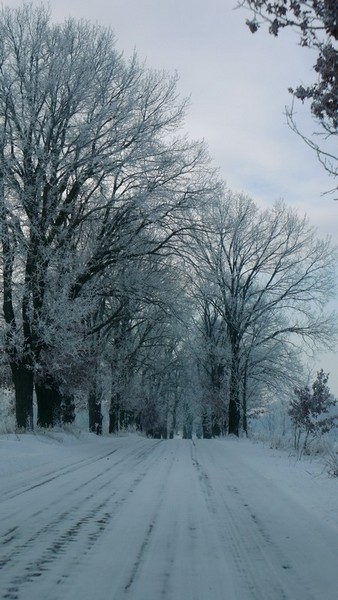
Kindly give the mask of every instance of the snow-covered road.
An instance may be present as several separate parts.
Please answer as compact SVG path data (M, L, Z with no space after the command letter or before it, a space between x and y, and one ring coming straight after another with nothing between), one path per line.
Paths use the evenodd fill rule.
M338 599L338 529L319 517L310 507L311 499L303 505L279 483L266 475L250 451L255 446L233 440L149 440L131 436L71 447L40 442L41 456L36 462L28 444L22 446L22 457L8 455L7 472L1 472L0 513L0 598L12 600L331 600Z

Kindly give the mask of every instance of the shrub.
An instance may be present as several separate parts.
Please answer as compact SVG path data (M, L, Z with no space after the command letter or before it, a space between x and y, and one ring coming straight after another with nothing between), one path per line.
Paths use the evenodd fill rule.
M295 396L290 402L288 412L295 429L294 445L296 450L301 454L306 451L310 439L319 437L328 432L337 425L338 414L328 415L332 408L336 405L336 401L331 394L327 384L329 375L321 369L317 374L317 377L312 386L312 390L307 386L300 388L295 388L294 392Z

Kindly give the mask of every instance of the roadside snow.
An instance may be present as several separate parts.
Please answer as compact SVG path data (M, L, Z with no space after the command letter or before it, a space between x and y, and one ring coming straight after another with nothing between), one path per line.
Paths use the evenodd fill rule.
M329 478L322 457L309 457L305 456L299 461L294 455L286 450L277 450L258 442L254 443L250 440L232 440L236 445L236 454L256 471L279 488L301 507L312 511L330 527L338 531L338 478Z

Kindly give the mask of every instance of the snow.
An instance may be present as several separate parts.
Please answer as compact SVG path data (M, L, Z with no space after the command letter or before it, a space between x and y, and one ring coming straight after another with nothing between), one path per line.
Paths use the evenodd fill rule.
M327 477L320 460L297 461L286 453L250 441L229 438L220 440L152 440L132 435L98 438L91 434L50 433L0 435L0 598L14 600L238 600L337 600L338 583L338 480Z

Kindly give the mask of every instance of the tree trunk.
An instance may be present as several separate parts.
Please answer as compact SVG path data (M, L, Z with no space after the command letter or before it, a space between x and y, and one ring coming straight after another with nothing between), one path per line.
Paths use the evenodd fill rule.
M18 428L32 430L33 428L33 371L30 365L29 365L23 363L18 365L17 364L11 365L13 381L15 389L15 397L16 423Z
M243 429L246 435L247 436L248 436L248 432L247 413L247 383L248 377L247 370L247 363L245 366L243 378L243 382L242 403L242 419Z
M179 399L177 395L176 394L175 398L172 411L170 427L169 428L169 439L173 439L176 431L177 425L177 410Z
M161 435L162 439L168 439L168 430L167 425L168 424L164 423L163 424L161 427Z
M61 406L62 412L62 423L64 424L68 423L73 423L75 420L75 405L74 398L72 394L64 394L63 392L62 397L62 402Z
M51 375L47 374L44 379L35 385L38 412L37 421L38 426L46 428L61 424L61 410L62 396L59 390L58 384L56 383Z
M116 394L112 394L109 412L109 433L117 433L119 430L119 414L120 408L119 395L117 392Z
M183 425L183 439L192 439L192 429L193 424L192 419L186 419Z
M212 435L211 434L211 427L210 416L205 410L202 416L202 425L203 439L211 439Z
M240 387L239 368L237 352L234 352L233 355L232 360L230 377L229 394L229 411L228 428L229 434L233 434L239 437L240 413Z
M102 435L102 419L103 421L101 401L96 392L95 386L93 387L89 394L88 400L89 418L89 431L97 434L98 435Z
M221 434L221 429L219 423L215 414L213 413L212 412L211 419L211 424L212 422L211 431L211 435L214 439L214 437L219 437Z

